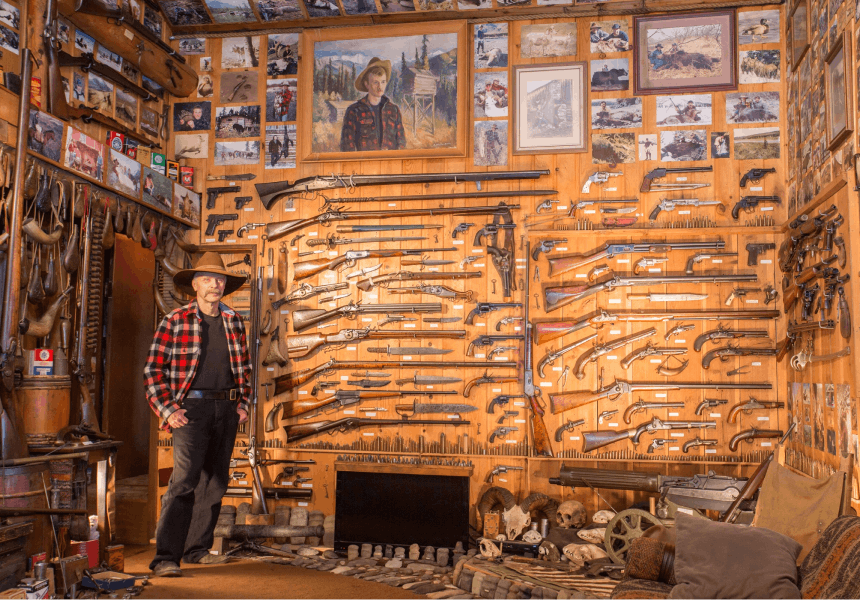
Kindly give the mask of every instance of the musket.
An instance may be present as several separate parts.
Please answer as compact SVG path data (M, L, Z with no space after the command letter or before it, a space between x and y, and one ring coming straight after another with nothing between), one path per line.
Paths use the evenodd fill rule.
M450 280L480 278L484 275L482 271L464 272L427 272L405 271L399 271L393 273L362 279L356 283L356 287L362 291L367 292L377 286L386 287L393 281L416 281L439 280Z
M487 370L485 370L484 374L467 382L463 391L463 397L468 398L473 388L480 385L491 383L510 383L519 381L519 377L512 377L490 376ZM493 362L493 366L498 363ZM499 364L504 364L500 362Z
M677 356L687 354L687 348L674 348L664 347L662 348L655 346L650 340L645 346L634 350L619 362L623 369L628 369L633 363L646 357L658 355L663 356Z
M382 331L372 330L369 326L362 329L345 329L330 335L315 334L295 335L286 337L287 353L289 358L303 358L320 347L333 345L337 348L343 347L348 343L356 343L366 340L393 339L464 339L466 335L466 330L402 330Z
M778 352L778 348L750 348L734 347L730 345L725 347L716 348L704 354L702 361L702 369L708 369L711 363L715 358L719 358L720 362L727 362L731 357L738 356L777 356Z
M593 362L596 362L599 357L603 356L616 349L626 345L652 336L656 334L656 328L651 328L623 337L619 338L596 345L581 355L575 363L573 370L574 374L577 379L582 380L585 376L584 370L587 365Z
M442 355L452 353L452 349L419 346L417 347L398 347L387 346L383 347L376 347L366 348L369 353L386 354L390 356L419 355Z
M595 333L561 348L557 351L549 351L538 364L537 368L539 376L544 379L545 375L544 370L547 365L553 365L556 360L568 352L596 338L598 334Z
M272 242L312 225L318 225L327 226L334 222L350 220L377 220L410 217L435 217L465 215L492 215L498 213L509 214L511 210L519 209L521 205L508 205L502 202L494 206L460 207L444 208L364 211L348 211L332 208L314 216L302 219L267 223L266 228L267 241ZM256 184L259 186L272 184ZM351 231L358 231L354 227Z
M697 406L695 411L695 415L699 416L707 408L714 408L714 407L727 404L728 401L724 399L703 399Z
M639 310L610 310L598 308L597 310L575 320L555 321L545 321L535 325L537 343L540 345L588 327L599 329L605 325L620 322L658 322L692 320L702 321L723 320L761 320L778 318L781 314L779 310L743 310L739 311L693 310L655 311Z
M568 392L549 395L553 415L572 409L588 405L603 399L616 400L621 396L636 391L667 391L687 389L710 390L729 390L733 389L758 390L772 390L772 383L726 383L720 382L708 383L686 382L682 383L674 382L670 383L656 382L630 382L616 379L613 383L592 392Z
M426 230L441 229L445 226L442 224L403 224L401 225L351 225L353 226L341 225L336 227L336 233L361 233L387 231L414 230Z
M492 312L502 309L511 308L522 308L523 304L520 302L503 302L499 303L495 302L478 302L466 317L464 322L468 325L473 325L475 316L480 316L482 317Z
M319 294L346 289L350 286L345 282L341 283L325 284L317 286L312 286L304 281L294 290L287 294L281 299L272 302L272 310L278 310L283 304L292 304L298 301L307 299Z
M501 341L509 341L511 340L522 341L526 338L521 334L511 334L509 335L482 335L477 337L469 343L466 352L466 356L473 356L474 348L479 347L487 347Z
M325 246L331 249L340 245L353 245L373 243L381 243L411 241L420 241L427 240L427 237L417 236L407 236L371 237L365 238L361 237L353 238L341 238L332 233L325 237L306 240L307 247Z
M332 359L324 363L301 371L288 373L275 377L275 395L295 389L318 376L331 374L338 370L349 369L370 369L403 368L411 369L422 368L449 369L462 369L473 368L477 369L502 368L514 369L518 367L517 362L495 361L476 361L472 362L462 361L339 361Z
M421 284L418 286L391 288L387 289L387 293L392 294L420 294L431 295L453 301L457 299L465 300L467 302L471 302L474 294L473 290L467 290L462 292L443 285Z
M358 315L369 314L420 314L441 313L443 309L441 303L395 304L366 304L352 300L345 305L326 310L322 309L305 309L293 311L292 319L294 331L299 332L309 327L335 319L343 317L354 320Z
M650 302L678 302L701 301L708 299L708 294L678 293L646 293L644 294L628 294L627 299L631 301L646 300Z
M587 253L565 255L547 259L549 264L549 277L566 273L601 260L623 254L644 253L656 254L669 252L673 250L702 250L721 249L725 248L725 242L721 240L710 242L691 241L687 242L633 243L612 243L608 242Z
M634 446L638 444L642 435L646 433L653 433L657 431L685 429L697 429L716 428L716 421L664 421L655 416L651 420L641 424L637 427L618 431L591 431L582 433L583 443L582 452L587 453L595 449L609 445L619 441L630 439Z
M326 408L336 410L368 400L377 400L391 398L400 398L413 396L456 395L457 391L374 391L352 390L339 390L334 393L323 398L309 398L305 397L279 403L283 407L282 420L287 420L308 413Z
M293 442L322 433L328 433L345 432L367 426L425 425L446 425L450 426L465 425L471 425L470 421L459 419L435 420L413 419L382 419L347 417L334 421L322 421L304 424L298 424L284 427L288 443Z
M785 402L769 401L761 401L751 396L747 401L739 402L730 409L727 419L728 423L733 424L737 422L739 414L742 412L747 415L751 414L753 410L761 410L780 409L785 407Z
M751 428L740 432L732 437L729 443L729 449L733 452L737 451L738 444L742 441L744 441L751 444L754 439L782 438L784 434L782 430L761 429L755 428Z
M733 330L727 327L721 325L716 329L708 331L698 336L694 342L693 347L696 352L700 352L705 344L709 341L721 339L758 338L768 338L770 333L766 330Z
M324 258L294 263L294 281L308 278L326 271L333 271L353 267L359 259L380 258L414 256L421 256L425 253L432 252L452 252L457 250L453 248L396 249L388 250L362 250L348 251L342 255L332 258Z
M423 183L466 182L475 182L480 192L482 182L487 181L521 179L537 179L542 176L551 174L549 170L533 170L529 171L504 171L457 173L391 174L367 175L339 175L305 177L291 182L287 181L255 184L256 190L266 210L271 210L272 205L282 196L308 193L331 189L344 188L351 190L360 186L398 185Z
M630 424L633 414L647 410L670 408L685 408L685 402L646 402L641 399L636 402L628 406L623 413L623 419L626 424Z
M647 286L652 285L698 283L749 282L757 280L757 274L745 274L707 275L650 276L646 277L628 275L613 275L592 284L583 284L549 287L544 290L546 312L551 312L578 300L591 296L599 292L610 292L619 287Z
M561 443L563 435L566 431L571 431L577 427L581 426L585 424L585 419L580 419L576 421L567 420L564 424L557 428L554 437L556 442Z
M523 393L529 401L531 412L530 427L533 446L537 456L550 457L554 456L547 428L544 419L545 410L538 401L541 391L539 387L535 387L533 375L533 351L534 337L533 326L529 318L529 282L531 278L526 275L524 292L525 304L524 320L525 328L525 344L523 366ZM531 251L530 242L526 242L526 274L530 272Z
M558 190L515 190L517 191L477 192L446 194L409 195L376 197L342 197L330 198L322 194L317 194L323 198L324 206L341 204L379 202L402 202L440 200L451 200L487 198L522 197L534 196L557 195Z

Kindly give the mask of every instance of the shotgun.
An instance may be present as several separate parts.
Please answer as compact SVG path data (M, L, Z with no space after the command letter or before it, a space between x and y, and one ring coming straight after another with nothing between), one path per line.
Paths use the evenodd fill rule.
M339 188L353 189L362 186L397 185L422 183L457 182L474 181L480 191L482 182L487 181L522 179L536 179L544 175L549 175L550 170L531 170L529 171L516 171L449 173L401 174L358 175L333 174L328 176L314 176L298 179L291 183L287 181L254 184L265 210L271 210L272 205L282 196L299 194Z
M339 208L331 208L317 215L303 219L267 223L266 228L267 241L272 242L312 225L320 225L327 226L336 221L357 220L377 220L410 217L430 217L476 215L510 214L511 210L519 209L521 205L508 205L502 202L494 206L484 206L445 208L363 211L346 211Z
M345 329L331 335L315 334L309 334L286 337L287 350L287 357L295 359L305 357L319 348L325 346L334 345L335 349L345 347L347 343L356 343L366 340L393 339L464 339L466 335L466 330L402 330L382 331L372 330L369 326L362 329Z
M415 396L433 397L435 395L457 395L456 391L452 390L424 391L373 391L351 390L340 390L324 398L304 398L278 403L283 409L282 420L285 420L328 407L332 411L368 400L377 400L389 398L397 398ZM272 411L276 413L273 407Z
M360 250L348 251L344 254L333 258L324 258L294 263L294 281L308 278L326 271L333 271L354 267L358 260L373 258L381 258L415 256L421 256L426 253L435 252L454 252L457 248L430 248L408 249L376 250Z
M525 278L524 302L525 306L524 311L525 339L523 383L523 394L528 398L531 410L531 417L530 421L533 445L537 455L544 457L554 457L550 438L543 418L545 412L537 399L541 394L540 388L534 387L533 368L533 327L529 319L529 278L527 274ZM526 275L530 270L530 261L531 257L530 242L526 242Z
M347 417L333 421L322 421L304 424L298 424L284 427L288 443L296 441L322 433L333 434L337 432L344 432L371 426L426 425L471 425L470 421L459 419L438 420L420 419L382 419Z
M427 368L438 369L462 369L473 368L477 369L500 368L514 369L518 367L518 363L511 361L477 361L473 362L443 361L338 361L331 358L329 361L311 368L278 376L274 379L275 383L275 390L273 394L277 395L297 388L318 376L330 375L339 370L350 369L372 369L405 368L410 370Z
M549 265L549 277L566 273L601 260L614 257L623 254L644 253L661 254L674 250L712 250L725 248L725 242L721 240L710 242L686 242L664 243L606 243L586 253L565 255L551 258L547 257Z
M360 280L356 283L356 287L362 291L367 292L377 286L386 287L393 281L412 281L445 280L464 279L479 278L483 276L483 271L459 272L428 272L406 271L399 271L394 273L373 277L373 276Z
M365 304L351 300L348 304L328 310L322 309L307 309L294 311L292 316L294 332L298 332L314 325L318 325L327 321L343 317L355 320L358 315L369 314L418 314L439 313L444 312L441 303L395 304Z

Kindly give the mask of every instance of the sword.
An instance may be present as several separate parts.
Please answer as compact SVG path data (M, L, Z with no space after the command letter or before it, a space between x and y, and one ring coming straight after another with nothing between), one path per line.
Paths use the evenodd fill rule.
M651 302L673 302L696 301L704 300L708 298L708 294L682 293L646 293L642 294L627 294L627 300L647 300Z
M411 378L398 379L394 381L398 385L404 385L408 383L413 383L416 387L420 385L439 385L462 382L462 378L438 376L425 376L416 374Z
M463 404L454 404L440 403L420 404L416 402L412 404L401 404L395 405L395 411L402 416L410 416L420 414L443 413L456 414L470 412L478 409L475 406ZM403 413L411 413L411 415L407 415Z
M447 354L453 351L452 349L448 349L427 347L373 347L367 348L368 352L385 354L393 356L412 355L436 355Z

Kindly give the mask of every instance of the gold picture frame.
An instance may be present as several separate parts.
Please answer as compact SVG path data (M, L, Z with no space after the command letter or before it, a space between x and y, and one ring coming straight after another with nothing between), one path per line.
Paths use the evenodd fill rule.
M826 105L825 122L827 134L828 147L832 152L847 138L851 135L854 129L853 95L852 88L853 65L851 50L851 35L850 31L844 31L838 38L832 49L825 58L825 91Z

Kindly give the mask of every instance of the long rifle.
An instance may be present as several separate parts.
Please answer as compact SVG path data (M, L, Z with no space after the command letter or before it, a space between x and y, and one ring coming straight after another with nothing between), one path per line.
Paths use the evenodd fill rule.
M354 203L385 202L399 202L466 199L485 198L522 197L531 196L541 196L558 195L558 190L521 190L519 191L475 192L447 194L410 195L377 197L344 197L330 198L322 194L318 194L322 197L325 206Z
M392 282L411 281L446 280L479 278L483 276L483 271L455 272L429 272L407 271L396 272L360 280L356 283L356 287L362 291L366 292L377 286L386 287Z
M342 255L332 258L323 258L293 263L294 273L294 281L308 278L326 271L332 271L354 266L358 260L377 258L420 256L426 253L435 252L454 252L457 248L428 248L406 249L376 250L358 250L348 251Z
M397 398L414 396L455 395L459 393L454 390L408 391L374 391L352 390L340 390L324 398L306 397L284 402L275 405L283 407L282 420L286 420L327 407L331 410L335 410L367 400L377 400L389 398Z
M261 337L259 331L259 311L263 304L262 277L264 267L259 266L255 285L256 289L252 302L251 313L253 320L251 330L254 340L252 355L253 374L252 379L252 386L248 417L249 427L249 434L248 459L253 478L251 514L269 514L258 463L259 458L256 440L258 414L257 410L258 402L259 370L258 365L261 343Z
M457 207L447 208L417 209L393 210L361 211L350 212L339 209L330 209L317 215L303 219L268 223L265 228L268 241L272 242L312 225L319 225L328 226L333 222L351 220L378 220L408 217L432 217L449 216L509 214L511 210L519 209L521 205L509 205L502 202L494 206Z
M330 320L343 317L354 320L359 314L416 314L439 313L443 311L441 303L423 303L365 304L351 300L348 304L328 310L322 309L313 309L297 310L292 313L293 329L297 333L311 326L320 324Z
M426 425L444 425L449 426L470 425L470 421L458 419L452 420L406 419L379 419L352 417L348 417L333 421L322 421L304 424L298 424L284 427L288 443L296 441L322 433L344 432L368 426Z
M613 243L607 242L587 253L564 255L551 258L547 257L549 268L549 276L560 275L606 258L612 258L621 254L643 253L662 254L674 250L698 250L721 249L725 247L725 242L721 240L710 242L685 242L663 243Z
M338 370L351 369L380 369L395 368L420 369L425 368L458 369L473 368L478 369L499 368L518 369L518 363L507 361L477 361L473 362L441 361L339 361L332 359L324 363L305 370L281 375L275 378L275 395L295 389L318 376L331 374Z
M524 302L525 346L523 385L523 393L529 400L531 411L531 423L532 442L538 456L549 457L554 456L549 435L543 418L544 412L537 399L541 394L540 389L534 386L533 373L533 328L529 318L529 283L530 277L525 276ZM526 273L530 273L530 263L531 257L530 242L526 243Z
M550 170L532 170L530 171L503 171L452 173L398 174L362 175L338 175L305 177L291 183L287 181L255 184L256 190L265 208L270 211L272 206L281 196L300 194L330 189L343 188L350 190L360 186L395 185L422 183L464 182L468 181L475 182L480 191L482 182L487 181L522 179L536 179L544 175L549 175Z
M330 335L318 334L311 334L288 336L286 340L289 358L300 358L304 357L321 347L331 345L342 347L349 343L356 343L366 340L393 339L464 339L466 335L466 330L400 330L382 331L372 330L369 326L362 329L346 329Z

